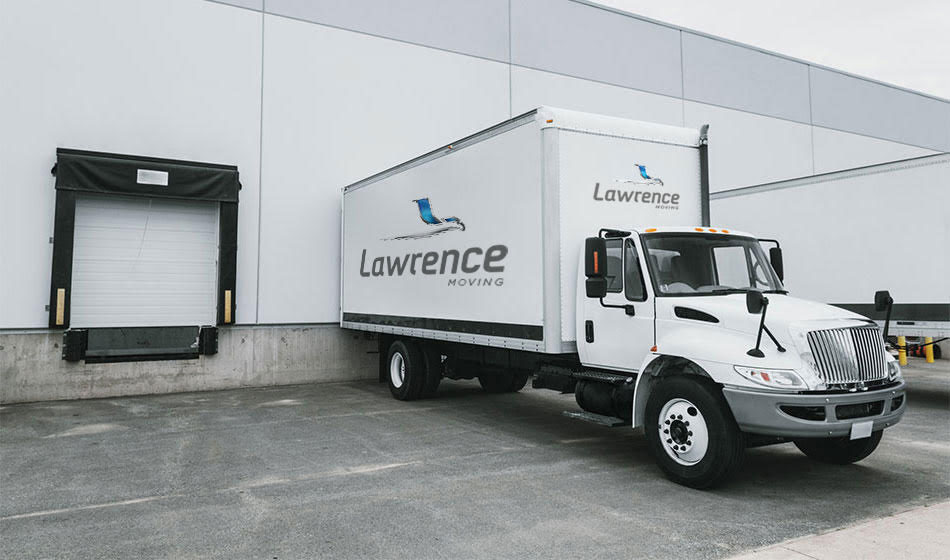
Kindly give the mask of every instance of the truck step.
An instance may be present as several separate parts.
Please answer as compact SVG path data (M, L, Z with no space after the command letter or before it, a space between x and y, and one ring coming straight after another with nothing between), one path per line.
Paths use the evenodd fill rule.
M633 383L636 377L627 375L593 370L581 370L572 372L572 376L577 379L583 379L618 385Z
M589 422L608 427L617 427L631 424L629 422L617 417L609 416L583 411L563 411L562 413L564 416Z

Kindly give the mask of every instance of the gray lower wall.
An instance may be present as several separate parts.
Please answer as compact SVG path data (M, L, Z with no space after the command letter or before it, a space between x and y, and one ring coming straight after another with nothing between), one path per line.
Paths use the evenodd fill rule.
M200 391L245 387L353 380L376 377L378 365L375 342L362 333L342 330L334 325L314 326L239 326L219 329L219 354L187 360L93 364L67 362L61 359L63 334L57 331L17 332L0 332L0 404L35 401L96 398L129 395Z

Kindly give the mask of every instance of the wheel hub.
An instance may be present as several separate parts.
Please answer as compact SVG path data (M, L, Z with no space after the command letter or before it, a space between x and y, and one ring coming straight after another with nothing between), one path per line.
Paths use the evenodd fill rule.
M658 426L661 444L668 455L676 462L683 465L694 465L703 459L708 448L709 438L708 430L705 419L696 406L686 399L674 398L667 402L660 411Z
M399 388L403 385L405 378L405 361L401 353L397 352L392 355L390 366L390 371L391 381L394 387Z

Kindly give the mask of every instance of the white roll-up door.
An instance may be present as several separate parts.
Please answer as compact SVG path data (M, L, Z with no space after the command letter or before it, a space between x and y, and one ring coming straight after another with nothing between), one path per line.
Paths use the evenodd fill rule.
M216 323L216 299L218 240L218 204L213 202L98 195L79 196L76 202L71 305L71 327L114 327L212 325Z

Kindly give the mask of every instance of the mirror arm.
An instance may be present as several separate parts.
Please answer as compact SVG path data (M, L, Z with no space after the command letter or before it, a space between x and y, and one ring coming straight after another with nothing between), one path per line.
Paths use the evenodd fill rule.
M635 316L635 307L629 304L625 305L621 305L609 304L604 303L603 298L599 298L600 305L605 308L616 308L625 310L626 315L631 316Z
M768 299L763 297L759 328L757 334L757 338L755 347L747 352L747 355L759 358L763 358L764 354L760 349L762 333L765 328L765 320L768 303Z
M768 326L764 326L764 320L763 323L763 328L765 332L770 338L776 346L779 352L786 352L786 347L785 349L767 327Z
M883 334L883 339L886 345L888 336L889 326L893 304L893 298L889 298L887 307L884 325Z

